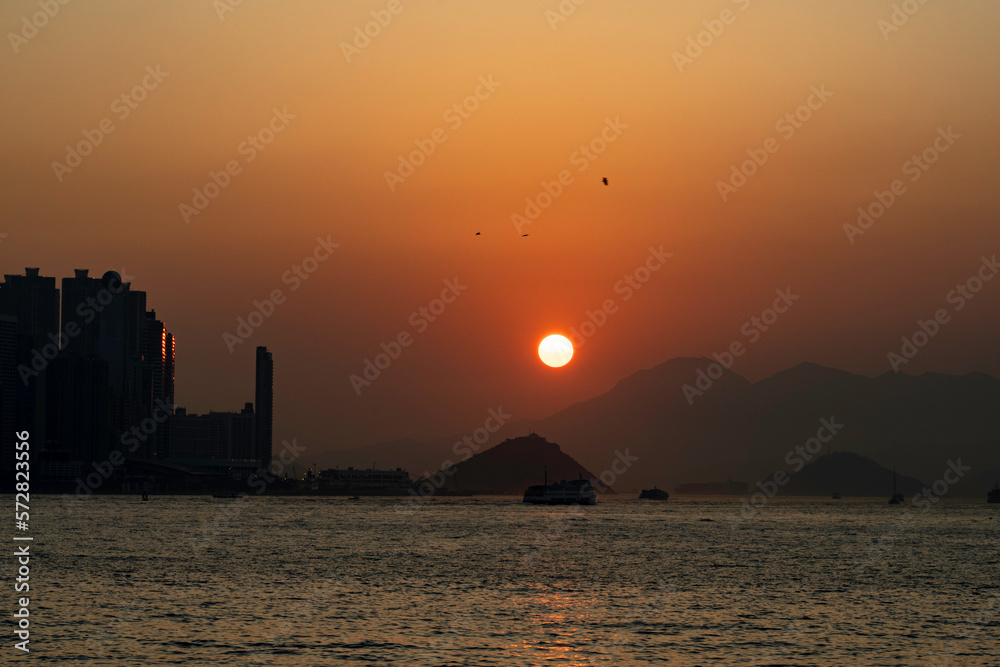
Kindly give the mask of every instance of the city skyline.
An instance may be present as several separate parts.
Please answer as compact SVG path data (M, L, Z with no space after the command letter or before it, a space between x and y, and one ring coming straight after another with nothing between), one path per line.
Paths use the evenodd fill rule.
M0 395L0 426L6 471L13 470L15 429L23 428L39 442L36 476L38 490L65 491L82 485L90 491L110 492L140 484L147 490L166 490L147 463L147 482L136 482L142 475L128 469L131 461L169 461L207 472L216 471L243 479L270 468L273 412L273 359L265 346L257 347L254 402L246 402L240 412L211 411L199 416L175 404L175 337L147 304L147 292L134 289L117 271L107 271L99 278L90 276L89 269L75 269L73 276L62 277L59 289L55 277L42 275L39 268L27 267L23 275L6 273L0 287Z

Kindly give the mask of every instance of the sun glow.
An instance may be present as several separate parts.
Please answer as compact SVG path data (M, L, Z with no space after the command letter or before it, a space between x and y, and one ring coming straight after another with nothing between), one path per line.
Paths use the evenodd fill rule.
M549 366L554 368L561 367L567 364L573 356L574 351L573 346L570 340L564 336L556 334L552 334L544 338L539 345L538 350L538 355L542 362Z

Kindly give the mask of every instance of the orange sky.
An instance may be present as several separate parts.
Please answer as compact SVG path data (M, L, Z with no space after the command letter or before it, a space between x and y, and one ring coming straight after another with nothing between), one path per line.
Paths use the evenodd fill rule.
M275 437L309 442L315 452L390 438L467 432L481 425L487 409L501 404L516 419L538 417L603 392L624 376L676 356L710 355L743 340L742 325L773 303L776 289L790 288L799 298L732 368L754 381L805 359L871 375L888 371L887 354L946 302L947 292L976 273L982 257L1000 253L997 213L1000 6L993 2L925 3L896 31L884 32L893 2L835 3L806 0L658 2L588 0L552 28L557 1L406 0L370 43L347 58L342 44L393 3L386 1L267 3L248 0L218 15L228 1L68 3L32 34L21 18L42 11L35 2L15 0L0 8L2 82L2 270L8 274L33 265L61 279L75 268L126 269L177 338L177 402L192 411L236 409L252 398L253 348L263 343L274 351L277 389ZM982 370L999 376L1000 280L980 291L905 368L905 372ZM609 298L618 308L561 371L545 368L534 353L543 335L577 327ZM231 355L222 336L275 288L288 299ZM348 378L404 330L414 341L359 397ZM906 188L887 212L851 244L843 227L898 178ZM573 182L520 234L511 218L566 169ZM772 138L777 151L724 202L717 183ZM317 236L341 244L296 291L281 276L315 249ZM420 333L409 318L455 278L468 288ZM661 246L672 255L627 302L614 286ZM384 174L435 133L446 138L410 176L390 190ZM239 170L202 212L186 216L179 208L232 160ZM933 145L940 127L961 136L914 182L903 164ZM71 172L52 167L106 119L115 127ZM294 116L256 155L244 142L270 123L276 108ZM830 94L790 136L786 118L823 86ZM618 134L592 162L576 153L609 126L619 121ZM699 55L678 67L678 57L707 26L719 29ZM448 111L478 90L481 98L466 119ZM118 99L146 79L149 89L131 109Z

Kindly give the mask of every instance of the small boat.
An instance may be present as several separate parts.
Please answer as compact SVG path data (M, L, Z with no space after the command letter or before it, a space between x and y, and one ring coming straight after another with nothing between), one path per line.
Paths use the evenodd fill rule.
M352 501L356 500L360 500L360 497L358 496L352 496L347 499Z
M664 500L668 500L669 494L667 491L658 489L655 485L652 489L643 489L639 495L639 499Z
M841 494L837 492L834 492L832 495L832 499L834 499L838 500L842 498Z
M891 505L902 504L904 499L903 495L896 492L896 476L895 467L893 467L893 492L891 497L887 503Z
M991 504L996 504L1000 503L1000 483L997 483L995 488L988 492L987 502Z
M546 504L551 505L568 504L595 505L597 496L590 482L581 478L577 480L563 480L556 484L548 485L547 480L547 472L546 470L543 485L530 485L524 494L522 502L530 504Z

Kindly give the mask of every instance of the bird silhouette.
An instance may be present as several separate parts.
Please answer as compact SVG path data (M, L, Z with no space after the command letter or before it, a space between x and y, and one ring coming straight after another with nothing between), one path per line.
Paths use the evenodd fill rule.
M530 235L528 234L522 234L522 237L526 237Z
M607 186L608 184L608 180L605 176L602 180L603 184Z
M474 235L479 236L480 234L480 232L476 232L476 234Z

